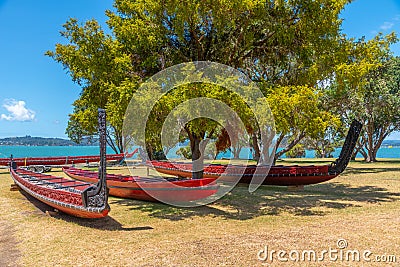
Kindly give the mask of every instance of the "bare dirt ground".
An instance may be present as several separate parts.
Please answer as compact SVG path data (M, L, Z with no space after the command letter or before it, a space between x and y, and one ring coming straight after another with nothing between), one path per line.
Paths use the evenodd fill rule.
M18 243L14 236L14 227L4 221L0 221L0 266L10 266L15 267L13 266L18 266L17 262L20 255L20 253L17 247Z

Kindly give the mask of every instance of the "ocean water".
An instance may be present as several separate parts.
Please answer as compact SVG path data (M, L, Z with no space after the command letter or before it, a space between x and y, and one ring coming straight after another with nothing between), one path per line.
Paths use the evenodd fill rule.
M99 155L99 146L0 146L0 158L8 158L11 154L15 157L35 157L58 156L70 156L93 155ZM115 154L111 148L107 148L107 154Z
M394 147L390 148L386 147L383 147L379 149L377 154L377 158L400 158L400 147ZM252 158L251 154L248 148L242 149L242 150L240 154L240 158ZM315 158L315 151L313 150L306 150L306 158ZM222 154L219 154L217 158L230 158L232 154L228 151ZM333 158L337 158L340 154L341 148L337 148L332 154ZM362 154L357 153L357 158L363 158ZM287 156L283 155L282 157L283 159Z
M15 157L35 157L58 156L69 156L92 155L99 155L99 146L0 146L0 158L8 158L11 154ZM377 158L400 158L400 147L395 147L391 148L383 147L378 151ZM240 158L251 158L251 154L249 148L243 148L240 154ZM224 153L220 153L217 158L231 158L231 154L229 151ZM175 153L177 148L171 150L168 154L168 158L179 158ZM315 151L310 150L306 152L306 158L315 158ZM335 150L333 155L336 159L340 153L340 148ZM108 147L106 152L109 154L113 154L115 153L112 149ZM363 156L359 155L357 156L361 158Z

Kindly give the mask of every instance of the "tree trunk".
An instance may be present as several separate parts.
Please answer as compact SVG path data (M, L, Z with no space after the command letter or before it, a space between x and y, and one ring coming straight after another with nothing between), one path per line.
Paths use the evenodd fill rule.
M356 157L361 148L360 147L356 145L356 146L351 156L351 160L353 161L356 160Z
M124 153L123 148L124 150L123 142L122 133L117 131L115 128L115 127L110 126L112 127L107 127L106 136L106 141L108 146L110 146L115 153Z
M280 157L285 153L292 149L295 145L299 143L305 136L305 134L306 133L302 132L289 144L282 150L278 152L276 152L274 160L274 166L276 161L279 157Z
M239 159L240 153L242 149L242 147L240 146L234 147L233 145L232 150L234 160L235 159Z
M324 147L322 146L320 150L320 157L322 158L326 158L326 151Z
M153 149L151 144L146 144L147 155L149 160L154 160L154 156Z
M260 154L260 149L258 145L258 141L257 134L255 131L252 135L252 146L254 150L254 158L252 158L258 162L260 160L261 152Z
M367 124L366 131L366 137L367 139L365 143L366 143L367 157L366 162L375 162L377 161L376 156L377 151L379 148L374 143L374 134L375 130L374 123L373 121L369 120Z
M357 142L357 144L354 152L351 159L354 160L356 159L356 156L359 152L363 157L365 162L366 161L368 156L366 152L363 147L364 147L365 141L364 137L362 135Z
M373 148L369 150L368 149L368 153L367 162L375 162L377 161L376 156L376 152Z
M118 150L109 134L107 132L106 137L106 142L108 146L110 146L113 151L117 154L118 152Z
M369 121L366 128L367 134L367 154L368 152L367 162L375 162L376 160L376 158L374 156L373 136L374 131L374 127L373 122Z
M372 156L372 158L374 161L372 162L377 162L378 161L376 156L378 151L378 149L374 149Z
M368 156L366 151L362 148L358 151L363 157L365 162L367 160ZM355 156L356 158L356 155Z
M384 140L394 129L390 129L390 123L388 124L383 123L377 129L373 123L374 122L369 121L366 129L367 135L366 134L367 139L365 143L365 147L368 153L366 159L367 162L377 162L377 153L381 146Z
M203 154L201 150L200 144L203 138L197 135L192 135L192 138L190 138L190 143L192 154L192 179L201 179L203 178L204 160Z

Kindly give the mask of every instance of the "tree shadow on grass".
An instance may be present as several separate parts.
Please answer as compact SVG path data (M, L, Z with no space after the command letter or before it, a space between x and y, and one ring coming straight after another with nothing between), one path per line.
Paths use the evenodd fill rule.
M333 209L337 210L344 209L351 207L360 207L362 203L379 203L392 202L400 199L400 193L396 193L390 192L385 188L370 186L353 187L338 183L325 183L306 187L301 191L289 191L284 187L261 186L258 190L253 193L249 193L247 185L239 185L231 192L221 199L210 205L193 208L180 208L158 203L145 202L127 199L115 199L111 201L111 204L123 205L132 210L138 210L146 213L151 217L171 220L176 221L198 216L212 216L224 219L237 220L247 220L266 215L270 215L275 216L283 214L288 214L296 216L323 216L329 213Z
M358 164L356 167L348 166L343 174L352 174L375 173L396 172L400 172L400 160L383 160L374 163L370 163L361 161L353 162ZM330 163L334 161L321 160L317 161L311 159L309 160L296 161L292 160L288 161L281 160L278 164L286 165L290 166L291 165L298 165L296 164L305 165L325 165ZM385 164L393 164L393 166L388 166Z
M387 167L383 168L378 166L379 167L374 168L362 167L355 167L357 168L351 167L347 167L344 173L345 174L358 174L377 173L396 172L400 172L400 166L398 167Z
M10 173L9 168L7 168L1 167L0 170L0 174L9 174Z
M40 216L50 216L54 218L62 220L70 223L74 223L79 225L85 227L109 231L131 231L152 230L153 228L149 226L137 227L133 227L127 228L113 218L109 216L103 218L93 219L87 219L75 217L69 215L62 212L55 212L54 208L38 200L22 190L20 190L23 195L37 208L37 211L33 213Z

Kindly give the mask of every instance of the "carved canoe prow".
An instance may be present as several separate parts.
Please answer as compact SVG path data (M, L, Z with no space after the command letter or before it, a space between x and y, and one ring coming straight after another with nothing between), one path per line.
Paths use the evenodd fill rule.
M89 187L82 192L82 200L85 207L91 207L95 208L104 207L106 204L108 207L108 190L106 182L106 114L104 109L98 109L98 120L100 148L100 157L99 176L99 180L97 184Z

